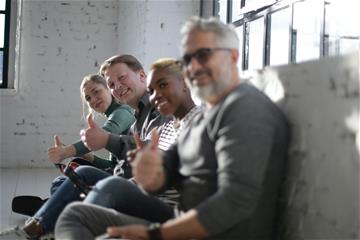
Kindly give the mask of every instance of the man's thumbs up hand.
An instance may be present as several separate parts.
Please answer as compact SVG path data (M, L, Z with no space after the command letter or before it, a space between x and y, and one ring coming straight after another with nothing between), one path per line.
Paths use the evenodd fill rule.
M94 122L92 114L93 113L89 113L87 117L87 121L89 128L94 128L98 127L96 123Z
M97 125L94 121L91 112L87 117L88 128L86 129L81 130L80 133L81 139L85 145L89 150L95 151L104 148L106 145L109 137L109 133L108 133Z

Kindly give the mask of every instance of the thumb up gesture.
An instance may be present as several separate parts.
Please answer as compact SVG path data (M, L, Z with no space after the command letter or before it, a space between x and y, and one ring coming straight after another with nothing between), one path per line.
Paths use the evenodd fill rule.
M97 125L94 121L91 113L87 116L87 120L88 128L81 130L80 133L81 139L85 145L89 150L95 151L104 148L106 145L109 137L109 133L108 133Z
M133 174L135 180L142 188L148 192L154 192L160 188L164 184L165 176L163 166L163 161L161 157L160 151L158 148L159 134L155 128L151 133L151 140L148 145L143 147L138 145L139 150L136 155L135 159L131 163Z
M61 161L67 157L63 156L65 155L65 151L62 143L59 136L55 135L54 138L54 146L50 147L48 150L48 157L50 161L56 164L61 162Z

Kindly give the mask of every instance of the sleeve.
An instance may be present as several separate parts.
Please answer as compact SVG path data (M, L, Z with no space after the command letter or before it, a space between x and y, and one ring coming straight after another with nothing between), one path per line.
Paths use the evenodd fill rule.
M137 146L133 137L128 135L120 135L110 134L109 139L105 148L110 152L114 154L118 159L126 159L126 154L128 150L133 149Z
M94 157L94 161L93 163L97 168L104 169L113 168L114 166L113 167L113 163L112 161L108 159L104 159L99 157L95 155Z
M135 121L135 117L132 112L124 107L119 107L113 111L109 116L103 125L102 128L109 133L119 135L123 133L127 133L131 126ZM85 154L91 152L84 144L82 141L77 141L76 143L72 143L75 148L77 157ZM109 160L98 158L98 160L101 159L105 161L109 161Z
M130 128L131 126L135 121L136 120L134 115L131 111L131 110L124 107L119 107L113 111L109 116L106 121L103 125L102 128L108 132L119 135L122 134L126 134Z
M167 123L167 122L172 119L169 117L163 116L158 113L155 109L152 109L152 110L148 116L141 129L140 134L142 141L149 141L151 138L151 134L150 134L153 129L163 125Z
M217 191L203 202L196 207L201 224L213 235L221 233L232 227L242 221L247 221L254 213L259 205L260 199L264 189L263 183L269 162L273 144L274 128L269 117L265 115L266 109L254 107L248 110L249 103L236 102L230 106L224 111L219 111L218 121L213 127L217 129L214 131L215 151L218 166L217 173Z
M91 152L84 144L81 140L78 141L72 144L76 150L76 156L80 156L88 153Z
M178 189L178 183L180 182L181 176L179 173L179 162L180 164L177 148L177 144L175 143L167 150L162 152L163 164L163 165L165 172L165 181L163 186L155 193L159 193L163 192L173 186Z
M111 167L112 167L112 161L108 159L101 158L95 155L94 154L94 159L93 164L97 167L101 169L105 169ZM73 144L76 150L77 157L88 153L91 152L83 143L82 141L79 141Z

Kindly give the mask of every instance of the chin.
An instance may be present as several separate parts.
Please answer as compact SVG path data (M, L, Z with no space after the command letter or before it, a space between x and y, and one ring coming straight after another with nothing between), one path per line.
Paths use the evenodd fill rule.
M162 116L171 116L172 114L172 112L168 110L164 109L158 109L158 110Z

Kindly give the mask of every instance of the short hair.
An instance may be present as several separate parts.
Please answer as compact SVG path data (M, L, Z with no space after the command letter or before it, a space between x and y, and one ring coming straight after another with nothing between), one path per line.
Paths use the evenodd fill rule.
M197 31L210 32L214 33L217 47L232 48L237 49L239 48L239 38L236 32L235 27L231 24L227 24L223 23L219 20L217 18L213 17L206 19L202 18L195 16L186 21L181 30L182 40L181 45L184 46L186 40L189 35L193 32Z
M131 55L125 54L123 55L116 55L111 57L103 62L99 70L99 75L100 75L104 77L105 75L105 71L111 67L112 66L118 63L122 63L126 64L129 68L135 72L142 70L144 70L144 69L141 63L133 56Z
M150 65L150 70L165 70L169 71L169 72L177 75L183 77L182 67L180 62L177 60L173 58L160 58Z

